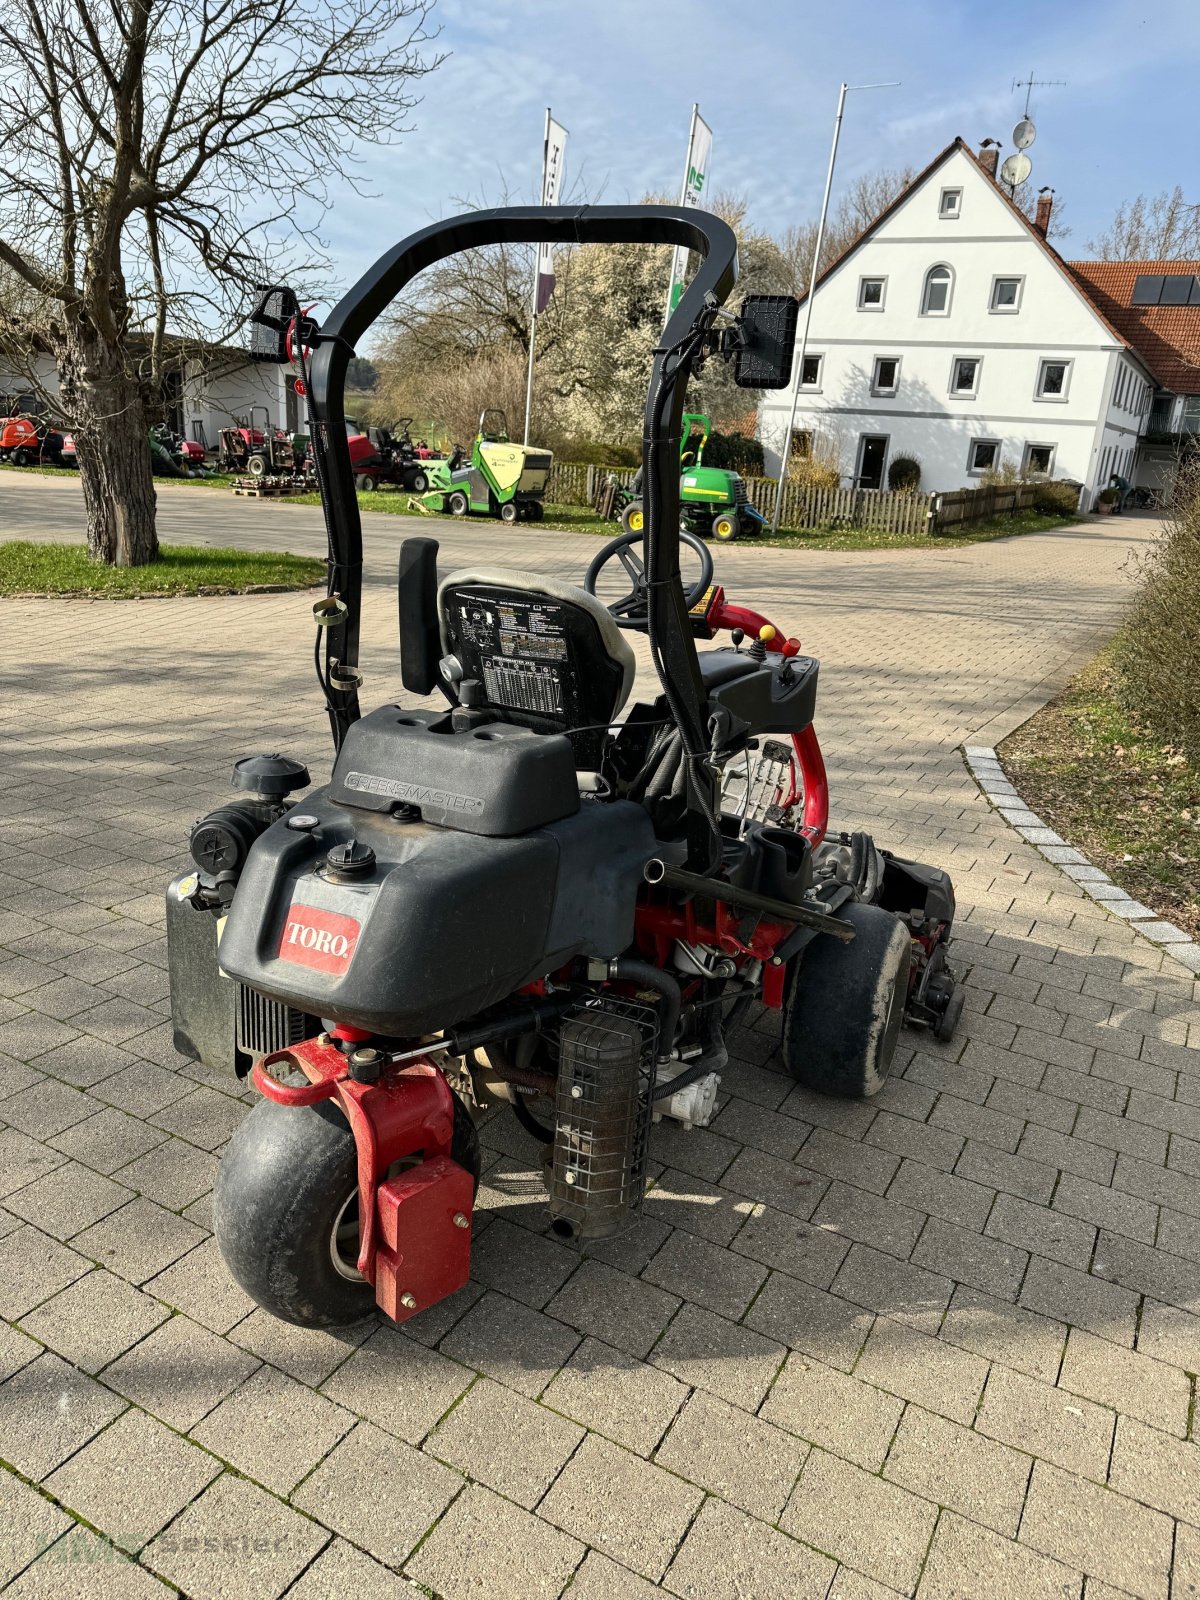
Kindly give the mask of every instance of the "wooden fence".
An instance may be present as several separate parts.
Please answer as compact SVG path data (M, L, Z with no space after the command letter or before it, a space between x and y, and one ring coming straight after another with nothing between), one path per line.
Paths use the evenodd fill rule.
M1007 487L985 487L940 493L933 496L930 530L934 534L981 520L1033 508L1039 488L1032 484Z
M984 519L1032 507L1037 491L1033 485L965 490L934 494L848 488L822 489L789 484L785 485L779 525L787 530L852 528L901 535L932 535ZM583 464L554 462L546 498L559 504L593 505L597 486L611 472L624 487L634 479L636 468L611 469ZM773 515L777 483L772 478L745 478L748 501L769 520Z

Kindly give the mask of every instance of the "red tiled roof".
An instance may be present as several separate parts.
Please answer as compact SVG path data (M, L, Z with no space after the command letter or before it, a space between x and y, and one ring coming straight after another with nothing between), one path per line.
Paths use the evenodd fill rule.
M1200 394L1200 306L1133 306L1131 302L1136 277L1143 274L1173 274L1200 275L1200 261L1147 261L1073 261L1066 265L1094 305L1146 363L1163 388L1178 394Z

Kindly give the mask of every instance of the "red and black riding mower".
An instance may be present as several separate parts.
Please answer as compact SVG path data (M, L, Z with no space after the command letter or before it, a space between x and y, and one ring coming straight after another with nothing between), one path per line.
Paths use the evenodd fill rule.
M699 572L681 578L678 455L687 380L705 359L732 358L743 386L780 387L789 380L796 302L751 296L735 319L720 309L737 281L736 239L726 223L693 208L636 207L498 209L434 224L395 247L348 293L322 329L302 318L301 362L329 536L329 595L317 603L319 677L337 747L331 782L296 799L309 773L284 755L251 755L234 766L235 797L193 827L193 867L167 890L169 961L176 1046L190 1055L249 1074L262 1097L229 1142L215 1189L215 1234L234 1278L276 1316L313 1327L355 1321L377 1305L400 1322L466 1283L480 1158L474 1117L502 1101L543 1145L551 1232L581 1242L621 1232L640 1213L655 1110L702 1122L711 1112L729 1028L755 1001L782 1012L782 1058L800 1083L840 1096L870 1096L885 1081L903 1019L949 1036L962 1003L944 956L955 903L947 874L882 852L865 834L828 836L826 779L813 723L819 664L763 617L726 601L702 541L685 540ZM603 547L579 589L533 572L474 566L439 574L434 540L407 539L399 557L400 680L423 703L358 708L362 533L344 424L343 385L355 343L419 270L451 254L500 242L684 244L703 259L656 352L645 412L645 530ZM261 355L283 360L300 308L288 290L266 292L254 322ZM626 629L646 633L658 683L623 716L636 674ZM732 644L697 651L718 630L732 630Z
M401 418L399 424L400 432L397 436L385 427L369 429L363 434L351 436L349 445L356 486L361 491L373 491L381 483L392 484L416 494L423 494L429 487L428 461L433 457L428 451L424 457L419 456L410 434L411 418Z

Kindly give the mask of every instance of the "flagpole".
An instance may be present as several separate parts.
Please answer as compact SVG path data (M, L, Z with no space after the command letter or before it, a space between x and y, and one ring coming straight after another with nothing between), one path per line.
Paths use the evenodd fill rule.
M533 273L531 297L531 313L523 442L527 447L530 441L532 400L534 369L536 329L538 310L540 246L534 246ZM545 177L550 135L551 109L547 106L544 137L541 199L544 204Z
M789 421L785 437L770 532L775 535L778 531L804 368L834 173L847 93L869 89L899 87L898 82L850 86L843 82L840 87L823 197L807 287L803 330L794 356L793 390Z
M678 203L682 207L687 203L688 187L698 114L698 102L693 104L685 162ZM664 327L671 314L675 280L675 263L677 259L677 247L672 250L671 261L671 271L668 286L666 312L664 318Z

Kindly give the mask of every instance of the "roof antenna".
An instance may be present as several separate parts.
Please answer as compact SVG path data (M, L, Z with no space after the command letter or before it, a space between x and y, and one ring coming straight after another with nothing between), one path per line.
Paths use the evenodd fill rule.
M1023 114L1013 130L1012 136L1015 149L1014 154L1006 158L1000 169L1000 179L1008 186L1011 197L1015 199L1015 190L1027 181L1032 171L1032 162L1025 152L1035 142L1037 130L1029 115L1032 87L1066 86L1066 80L1037 80L1032 71L1026 80L1013 80L1012 89L1013 93L1023 87L1026 91Z

